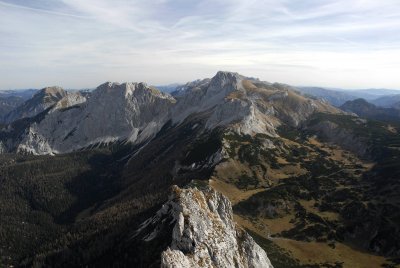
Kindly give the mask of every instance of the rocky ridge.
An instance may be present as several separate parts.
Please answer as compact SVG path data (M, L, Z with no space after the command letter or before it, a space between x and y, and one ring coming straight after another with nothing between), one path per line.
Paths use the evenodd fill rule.
M95 90L88 101L81 105L69 106L63 109L54 109L41 121L31 125L22 140L17 146L17 151L28 152L36 154L63 153L98 144L120 141L140 142L159 131L168 118L168 107L174 103L174 99L168 95L164 94L141 83L105 83ZM69 99L65 102L74 102Z
M177 93L171 96L143 83L106 83L98 87L87 101L83 96L67 94L59 88L55 88L43 90L38 95L44 92L49 95L43 105L36 109L35 114L43 110L44 114L41 118L28 126L21 136L1 140L5 151L26 152L36 154L54 154L68 152L91 146L99 145L117 141L138 144L146 142L160 130L166 122L171 121L173 125L178 125L191 115L202 114L207 118L206 128L210 130L220 126L228 127L239 134L251 134L262 133L273 137L277 136L276 129L283 124L297 126L315 112L341 113L339 110L321 101L309 99L298 94L290 86L279 84L272 84L243 76L236 73L219 71L212 79L197 80L182 86ZM13 131L10 126L4 131ZM49 112L43 109L51 106ZM31 102L38 97L34 97Z
M184 189L174 186L168 202L151 218L145 221L136 232L133 239L141 238L146 241L156 240L168 224L172 226L172 241L168 248L161 253L161 267L167 268L180 267L272 267L265 251L259 247L248 234L234 223L231 203L226 197L210 188L201 191L196 188L190 188Z
M42 89L38 92L30 99L28 99L25 103L13 110L4 117L4 121L9 123L19 119L24 118L32 117L40 113L56 104L60 100L67 96L67 92L60 87L47 87Z
M348 101L341 106L340 108L345 111L357 114L357 115L362 117L376 120L389 121L400 121L400 111L394 107L386 108L380 107L368 102L363 99L357 99L352 101Z
M341 111L322 101L309 99L296 93L294 88L283 84L263 82L253 78L249 78L236 73L219 71L211 80L201 80L186 84L180 92L176 95L177 103L174 108L173 115L174 122L180 122L192 113L196 113L209 111L209 118L206 126L210 129L220 126L225 126L230 125L235 132L252 135L258 133L263 133L273 137L277 135L276 128L283 124L287 124L297 126L315 112L341 113Z

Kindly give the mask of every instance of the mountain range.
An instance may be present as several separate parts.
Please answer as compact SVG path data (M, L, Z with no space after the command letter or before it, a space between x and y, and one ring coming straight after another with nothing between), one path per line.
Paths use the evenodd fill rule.
M400 102L400 90L380 89L366 89L352 90L336 89L332 89L317 87L297 87L298 91L306 95L322 99L327 101L334 106L339 107L347 101L351 101L357 99L364 99L369 102L378 106L386 108L393 107Z
M362 117L383 121L400 121L400 110L395 108L387 108L379 107L371 103L370 103L363 99L355 99L355 100L344 103L340 108L345 111L352 112Z
M121 83L106 82L90 92L69 92L57 87L44 88L5 115L0 132L0 265L30 267L279 267L397 267L400 257L400 198L399 194L400 122L380 115L386 111L343 93L334 95L330 90L295 88L285 84L265 82L236 73L219 71L213 78L201 79L168 89L171 95L145 83Z

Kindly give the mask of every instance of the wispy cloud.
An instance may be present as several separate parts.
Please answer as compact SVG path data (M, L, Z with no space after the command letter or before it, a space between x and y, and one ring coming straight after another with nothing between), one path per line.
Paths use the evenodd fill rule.
M61 16L66 16L78 18L84 18L86 17L74 14L65 13L47 9L42 8L38 8L32 7L28 5L23 5L13 4L11 1L10 3L6 2L0 1L0 6L13 8L18 9L27 10L33 12L44 13L52 15Z
M271 81L278 81L300 85L308 84L344 87L400 87L397 71L400 67L400 7L397 0L311 0L303 1L281 0L161 0L150 1L139 0L1 0L0 5L0 88L37 87L53 84L59 84L66 87L83 87L94 86L106 80L131 81L140 80L155 84L184 81L213 75L219 69L237 71Z

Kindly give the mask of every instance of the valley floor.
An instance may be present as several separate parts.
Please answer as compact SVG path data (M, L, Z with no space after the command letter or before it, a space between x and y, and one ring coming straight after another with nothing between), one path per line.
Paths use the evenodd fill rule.
M280 233L293 227L290 221L292 217L288 216L276 219L265 219L263 220L253 219L235 214L234 216L235 220L241 227L254 233L265 239L269 240L278 246L284 252L288 253L288 257L298 261L299 267L303 265L320 265L329 264L334 265L337 263L342 265L337 267L350 268L381 267L389 263L383 256L374 255L369 252L360 250L347 244L336 242L334 248L325 243L298 241L291 239L279 237L271 237L271 235ZM211 180L210 185L214 188L230 198L233 204L246 199L252 195L263 190L258 189L256 190L244 191L240 190L233 186L217 180ZM267 253L270 250L266 249Z
M304 238L287 237L287 234L297 235L306 232L308 226L313 233L314 222L306 220L305 227L298 229L299 219L298 214L301 210L302 215L315 215L329 226L343 221L340 214L331 210L320 210L318 206L324 198L317 199L307 196L303 198L293 198L297 204L293 206L290 202L285 201L271 205L274 201L278 200L273 190L285 184L286 180L307 173L307 169L298 162L288 161L285 156L281 157L278 152L276 159L277 166L266 171L258 169L254 166L248 165L243 165L243 159L236 161L234 157L218 165L213 177L209 181L210 186L226 195L231 201L234 208L245 205L245 214L239 209L234 209L236 222L242 227L258 238L258 243L264 247L276 268L285 267L333 267L354 268L377 267L399 267L383 256L375 255L347 242L333 241L328 237L314 239L313 234ZM317 162L321 152L324 156L324 161L329 161L340 164L322 172L318 179L329 178L336 181L335 191L349 191L355 188L352 184L337 178L353 178L356 182L361 175L373 167L374 163L361 160L350 152L333 145L323 143L312 137L300 143L289 139L285 139L285 144L304 149L307 156L300 161L308 161ZM260 180L256 183L249 179L243 183L242 178L244 174L251 174ZM241 147L251 143L241 142L239 152ZM271 207L269 211L264 207ZM269 179L263 184L265 178ZM276 215L276 209L280 211ZM268 213L275 213L273 216Z

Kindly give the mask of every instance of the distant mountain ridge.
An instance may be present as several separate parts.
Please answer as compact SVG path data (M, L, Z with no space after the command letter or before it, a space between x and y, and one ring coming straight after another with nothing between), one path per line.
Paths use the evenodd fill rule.
M353 100L357 98L357 96L351 95L351 92L339 91L333 90L317 87L298 87L298 90L304 94L310 95L319 98L323 99L334 105L338 107L345 103L345 102L349 100Z
M9 113L16 108L24 103L24 99L22 97L16 96L6 96L4 97L0 97L0 122L3 122L3 117Z
M305 94L328 101L328 102L337 107L339 107L346 102L361 98L366 100L378 106L387 108L391 107L393 103L400 101L400 90L384 89L362 89L356 90L334 89L318 87L297 87L298 90L304 94Z
M14 90L0 90L0 97L8 97L13 96L20 97L24 100L26 100L30 98L36 93L37 93L38 89L18 89Z
M297 125L313 113L317 111L328 111L336 113L341 111L325 103L300 96L296 93L294 88L281 84L271 84L229 72L219 72L211 79L198 80L187 84L171 96L143 83L105 83L92 92L88 101L78 93L67 93L63 89L55 87L43 89L23 105L11 113L6 118L7 122L11 122L18 118L31 117L45 111L41 119L28 126L21 136L14 136L10 134L14 129L12 125L6 130L7 134L2 142L5 151L23 151L36 154L63 153L98 144L120 141L128 141L136 144L144 142L155 135L167 121L171 120L175 124L183 121L192 114L209 113L207 123L209 129L234 123L236 128L242 133L249 134L266 131L272 136L276 135L276 129L280 121L293 125Z
M398 108L400 103L400 94L396 94L392 95L386 95L373 100L370 102L378 106L385 108Z
M5 116L12 111L22 104L27 100L31 98L37 91L36 89L28 89L24 90L8 90L0 91L0 122L3 123L4 121L4 116Z
M28 99L22 104L14 109L4 116L3 120L7 123L10 123L19 119L33 117L56 104L62 100L62 104L61 102L58 107L72 105L78 103L84 102L86 100L78 93L69 93L60 87L46 87L35 93L32 98Z
M339 107L345 111L352 112L362 117L378 120L387 121L400 121L400 110L393 108L385 108L379 107L371 103L370 103L363 99L357 99L352 101L348 101Z
M154 86L161 91L166 93L170 93L176 90L176 88L180 87L181 86L183 85L179 83L175 83L171 84L165 85Z

